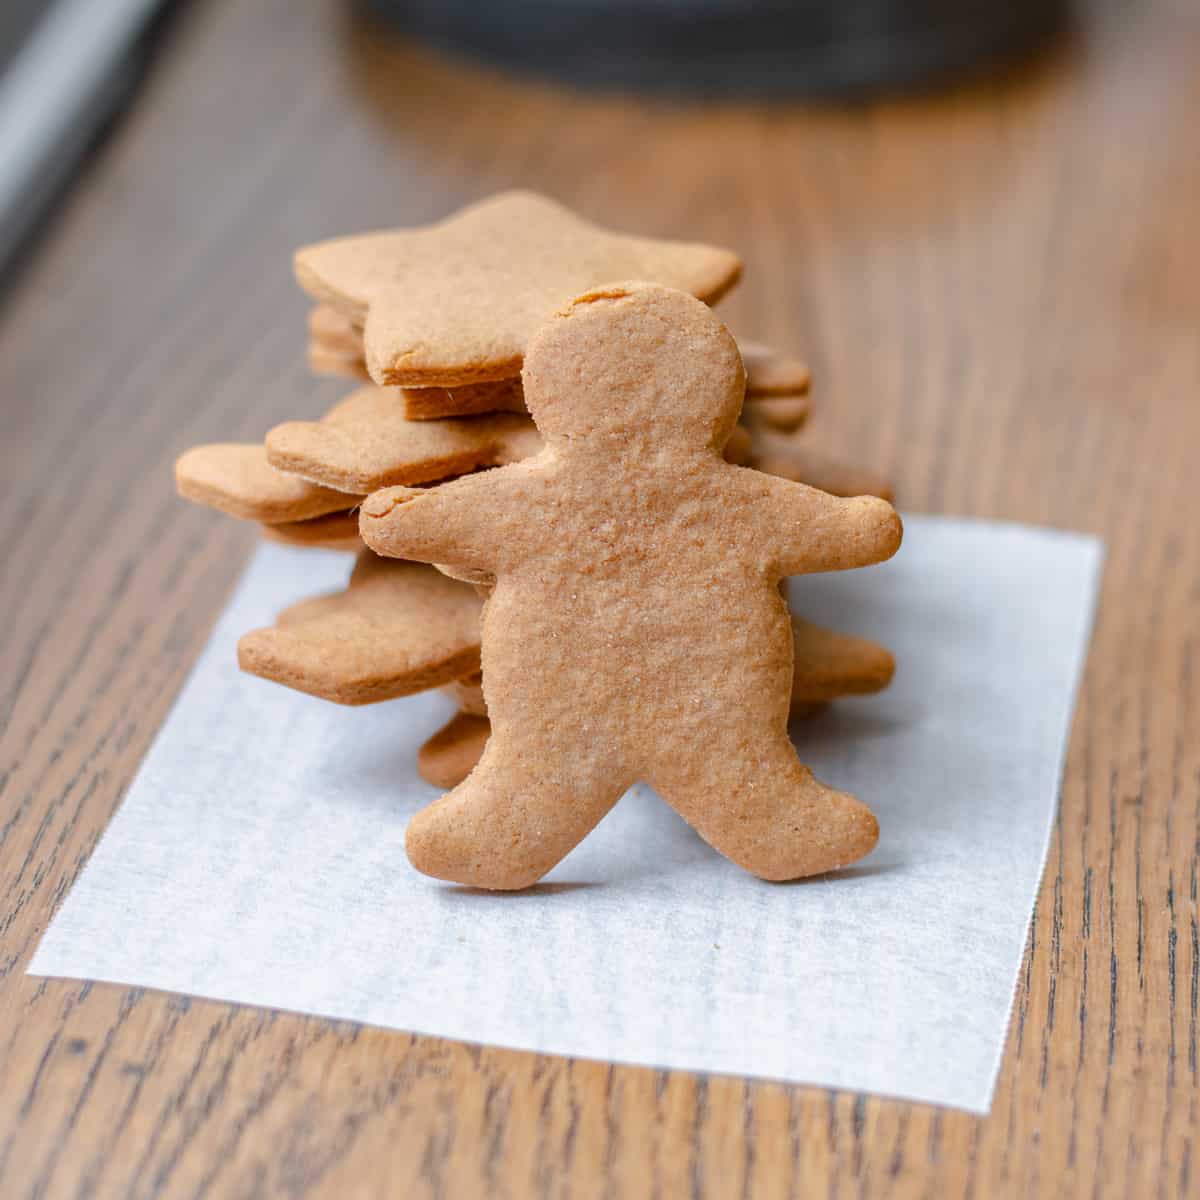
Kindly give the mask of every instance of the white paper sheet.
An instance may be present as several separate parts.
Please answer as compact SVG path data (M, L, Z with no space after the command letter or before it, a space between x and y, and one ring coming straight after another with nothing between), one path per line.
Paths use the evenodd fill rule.
M415 750L453 711L439 694L349 711L238 673L235 639L295 599L340 586L349 568L346 556L268 546L259 549L116 817L42 942L29 972L124 983L336 1017L483 1043L598 1059L770 1078L890 1094L986 1113L1003 1049L1012 997L1051 828L1077 679L1085 655L1102 554L1095 539L1015 526L910 516L901 554L876 569L792 581L793 606L809 618L889 644L901 664L892 688L879 697L844 701L794 730L801 756L822 778L870 802L881 820L881 843L871 857L836 876L781 886L759 882L718 857L648 789L636 788L535 893L490 896L434 882L411 870L403 850L406 819L437 794L415 774Z

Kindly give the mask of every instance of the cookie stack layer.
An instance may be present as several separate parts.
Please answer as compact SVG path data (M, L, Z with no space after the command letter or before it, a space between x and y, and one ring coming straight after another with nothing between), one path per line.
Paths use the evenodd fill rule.
M259 522L266 537L288 544L358 552L345 591L302 602L281 613L273 626L246 634L239 646L239 664L251 673L338 703L362 705L443 686L453 695L461 711L420 753L421 774L437 786L451 787L471 771L488 737L480 675L479 619L487 582L451 578L430 565L378 558L360 542L356 509L365 495L390 485L427 486L538 455L543 441L525 409L520 372L525 342L540 323L575 295L613 279L638 278L671 286L713 303L741 274L736 255L713 247L626 237L597 229L545 198L515 192L488 200L432 227L338 239L301 250L296 257L296 278L316 302L309 316L308 355L313 371L355 379L360 385L317 421L289 421L269 431L263 443L199 445L179 457L175 474L180 495L233 516ZM892 495L886 481L815 455L796 436L809 417L809 370L801 360L758 343L740 343L747 384L742 418L725 448L727 460L841 495ZM843 695L877 691L892 678L893 658L875 643L830 632L795 618L792 707L795 714Z

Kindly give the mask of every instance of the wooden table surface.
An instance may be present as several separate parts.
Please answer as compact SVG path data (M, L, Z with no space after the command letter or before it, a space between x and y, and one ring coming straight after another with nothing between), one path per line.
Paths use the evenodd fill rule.
M59 214L0 311L0 682L0 1196L327 1196L1180 1197L1197 1194L1200 756L1200 13L1190 2L1099 6L1072 42L1035 64L944 94L855 107L688 106L569 95L432 59L356 26L337 3L213 0L184 9L139 100ZM318 413L339 389L305 374L302 299L290 280L290 248L325 235L428 219L513 183L540 188L614 227L734 244L747 259L745 282L723 308L735 328L805 352L816 373L814 443L892 475L905 508L1017 520L1100 533L1109 545L1101 609L1070 744L1061 810L990 1117L865 1096L537 1057L129 989L25 977L29 954L111 817L255 540L251 528L175 500L169 465L192 442L257 437L278 420Z

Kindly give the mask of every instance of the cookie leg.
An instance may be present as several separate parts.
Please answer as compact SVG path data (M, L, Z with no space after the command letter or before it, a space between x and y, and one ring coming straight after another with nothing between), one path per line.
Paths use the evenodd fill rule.
M437 878L493 890L517 890L533 885L555 865L605 816L629 784L616 773L583 767L567 758L557 761L508 748L494 733L478 766L462 784L417 814L409 824L405 841L408 855L415 868Z
M460 711L446 725L423 744L418 751L417 762L419 774L430 784L448 790L461 784L478 764L490 735L490 723L486 717Z
M769 880L786 880L823 873L850 864L871 851L878 838L878 823L869 809L853 797L826 787L798 760L787 738L762 737L747 744L730 738L730 744L711 747L706 770L682 771L677 762L664 764L652 781L659 793L717 850L753 874Z

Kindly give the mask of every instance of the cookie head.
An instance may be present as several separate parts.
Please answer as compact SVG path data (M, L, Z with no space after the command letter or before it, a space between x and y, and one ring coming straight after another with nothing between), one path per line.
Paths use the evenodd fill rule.
M539 330L529 342L523 374L525 401L542 434L551 442L595 438L637 443L650 438L657 446L721 450L736 422L744 393L744 371L736 342L708 306L686 293L654 284L636 282L607 285L580 295Z

